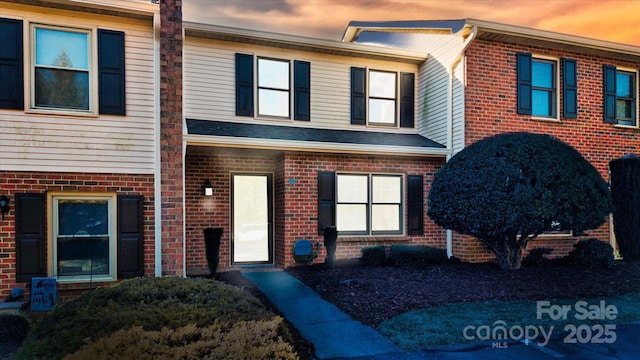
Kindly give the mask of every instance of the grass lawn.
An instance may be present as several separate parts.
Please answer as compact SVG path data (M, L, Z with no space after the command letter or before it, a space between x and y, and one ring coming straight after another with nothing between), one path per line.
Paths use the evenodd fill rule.
M465 343L482 340L498 341L502 328L506 329L508 335L502 339L513 340L539 335L536 342L544 342L545 334L568 336L574 339L594 338L599 335L605 341L615 335L615 324L640 321L640 292L607 298L562 300L549 300L546 304L528 300L520 301L460 302L405 313L380 324L378 331L406 350L414 351L431 346Z

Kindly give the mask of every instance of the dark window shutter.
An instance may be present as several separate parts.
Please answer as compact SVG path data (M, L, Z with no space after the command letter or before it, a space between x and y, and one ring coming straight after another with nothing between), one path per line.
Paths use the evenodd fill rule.
M254 117L254 103L253 80L254 76L253 71L253 55L236 53L236 116L245 116Z
M32 277L47 276L46 255L46 249L47 245L45 227L46 216L45 212L46 204L46 194L34 193L15 194L15 225L16 247L16 282L30 282Z
M366 68L351 67L351 124L360 125L366 125Z
M572 59L565 59L562 60L563 68L563 114L565 118L577 118L577 67L576 60Z
M532 57L530 53L517 53L517 113L528 115L532 114L532 97L531 93L532 81Z
M294 119L297 120L310 121L310 63L305 61L294 61Z
M407 175L407 194L408 198L407 209L408 226L407 231L408 235L422 235L424 231L424 201L423 180L423 176L419 175Z
M24 109L23 47L23 29L21 20L7 19L0 18L0 38L2 42L0 49L0 108L11 109Z
M336 226L335 217L335 172L318 172L318 230L320 235L324 234L324 229L329 226Z
M98 31L98 65L99 73L98 77L99 87L99 114L126 115L125 82L125 36L124 32L100 29Z
M414 128L414 110L415 106L414 102L415 94L415 74L411 73L402 73L400 80L400 127L410 128Z
M136 195L118 195L118 213L117 226L118 230L117 239L117 248L118 278L130 278L144 275L143 257L143 243L144 239L143 232L143 224L144 220L143 211L143 197Z
M603 65L603 77L604 100L603 105L604 117L604 121L610 123L617 123L616 112L616 67L611 65Z

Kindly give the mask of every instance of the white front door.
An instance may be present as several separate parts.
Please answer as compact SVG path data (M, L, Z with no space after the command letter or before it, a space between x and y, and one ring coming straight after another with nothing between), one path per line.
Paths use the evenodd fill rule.
M232 258L234 264L268 264L273 262L273 225L272 174L232 174Z

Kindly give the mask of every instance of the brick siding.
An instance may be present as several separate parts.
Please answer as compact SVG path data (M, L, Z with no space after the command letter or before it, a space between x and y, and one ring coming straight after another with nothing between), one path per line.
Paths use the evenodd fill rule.
M607 64L636 69L640 68L640 63L631 63L611 58L598 58L591 55L484 40L475 40L466 51L466 80L465 105L466 127L465 136L467 145L491 135L507 132L524 131L549 134L573 146L589 161L594 165L604 179L608 181L608 162L631 152L638 153L640 146L640 130L636 129L617 127L603 121L603 65ZM517 115L516 53L523 51L538 55L558 58L557 67L561 66L560 58L571 58L577 60L578 102L578 119L566 119L562 117L562 77L558 89L560 121L549 121L532 119L530 115ZM492 255L478 243L463 236L455 235L453 254L469 261L482 261L494 259ZM554 248L554 256L562 256L571 249L577 238L555 237L544 237L529 244L528 249L541 246ZM609 241L609 226L608 222L600 228L586 233L586 237L594 237L605 241Z
M183 147L182 138L183 134L182 107L182 19L181 0L162 0L160 4L161 27L160 32L160 85L161 132L160 136L161 158L161 220L162 256L162 275L183 275L183 195L184 191L183 180Z
M204 249L203 230L207 227L224 227L224 233L221 244L219 269L231 266L230 249L230 223L231 219L230 204L230 173L235 172L250 172L273 173L274 187L274 239L275 249L274 258L276 265L285 267L295 265L292 255L292 248L295 241L302 238L321 243L324 239L318 234L317 211L317 177L319 171L374 173L417 174L426 175L424 181L425 200L432 177L445 160L435 159L346 155L287 152L273 152L226 149L218 152L209 152L200 148L191 148L187 151L185 188L186 200L187 274L208 273ZM445 231L427 218L425 206L425 234L421 236L338 237L336 258L359 258L362 246L401 243L426 244L442 248L446 246ZM214 188L214 194L211 198L203 196L202 183L209 178ZM326 254L323 248L317 262L323 262Z
M2 171L0 175L0 193L7 195L11 200L9 213L5 214L5 220L0 223L0 299L8 296L12 288L16 286L25 287L26 284L16 282L15 221L15 206L14 195L18 193L75 192L116 193L120 195L143 195L144 202L144 274L151 277L154 273L154 228L153 175L137 174L53 173ZM59 289L63 300L80 293L89 287L88 282L78 284L59 284ZM101 283L93 283L93 287L105 285Z

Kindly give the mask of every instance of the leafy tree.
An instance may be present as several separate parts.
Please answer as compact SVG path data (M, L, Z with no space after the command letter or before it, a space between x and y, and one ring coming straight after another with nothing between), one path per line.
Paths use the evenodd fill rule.
M550 136L523 132L501 134L478 141L457 154L439 170L433 181L428 199L428 215L439 225L460 233L476 237L494 253L500 266L504 269L520 269L524 249L529 241L548 230L572 230L577 233L598 227L603 224L612 207L611 199L607 185L595 168L572 147Z
M613 213L613 219L616 238L620 252L625 260L636 260L640 259L640 158L633 154L629 154L617 159L610 161L611 177L611 191L615 209Z

